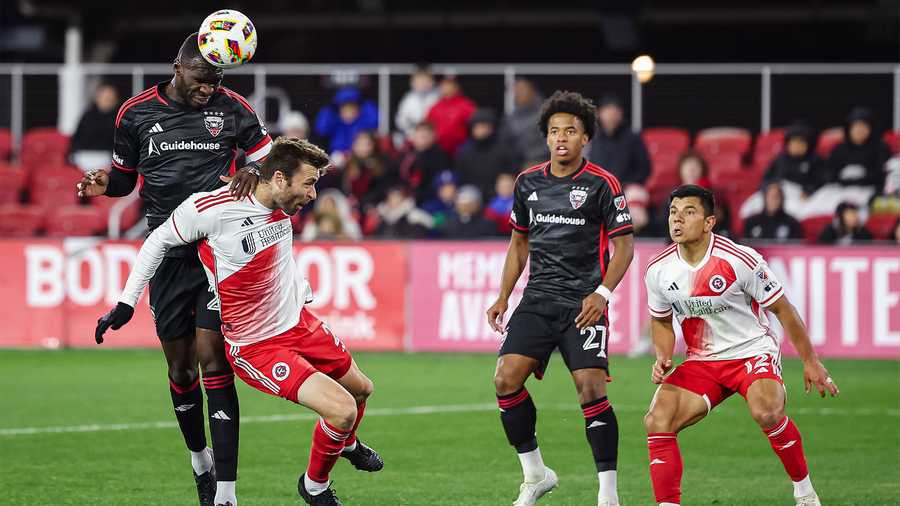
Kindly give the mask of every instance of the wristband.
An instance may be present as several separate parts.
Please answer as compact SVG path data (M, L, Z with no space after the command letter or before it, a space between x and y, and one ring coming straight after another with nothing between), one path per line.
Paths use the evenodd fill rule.
M612 293L608 288L601 284L600 284L594 292L602 296L605 300L609 301L611 298Z
M251 162L241 169L245 171L258 177L260 177L260 165L256 162Z

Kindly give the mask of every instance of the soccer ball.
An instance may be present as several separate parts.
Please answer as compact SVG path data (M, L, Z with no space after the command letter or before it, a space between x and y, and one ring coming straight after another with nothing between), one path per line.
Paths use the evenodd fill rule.
M218 68L233 68L248 62L254 55L257 45L257 37L256 30L250 19L239 11L226 9L217 11L208 16L202 23L198 31L198 44L200 52L206 61Z

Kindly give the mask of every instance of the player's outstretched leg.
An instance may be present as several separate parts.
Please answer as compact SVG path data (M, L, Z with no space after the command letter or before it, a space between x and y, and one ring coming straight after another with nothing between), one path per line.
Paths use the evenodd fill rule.
M367 400L374 390L373 382L366 376L362 372L353 360L350 369L346 374L337 380L355 399L357 408L357 414L356 419L342 451L341 456L347 459L356 469L369 472L379 471L384 467L384 462L378 453L357 438L357 431L364 415Z
M507 354L501 356L498 360L494 381L501 419L508 441L516 450L523 470L524 480L520 487L519 495L513 505L518 506L534 505L539 498L557 486L558 479L554 471L544 465L537 442L535 433L536 417L536 408L528 392L524 387L525 378L538 366L537 360L521 355Z
M598 492L598 506L617 506L619 502L617 492L617 476L618 428L617 419L606 394L607 371L596 368L577 369L572 372L584 417L586 438L591 448L598 474L599 485Z
M785 415L784 408L786 398L783 385L774 379L765 378L754 381L747 390L746 398L751 415L762 429L793 483L795 501L798 506L819 506L820 502L811 482L803 449L801 435L794 422Z
M298 492L307 504L326 506L341 506L340 501L330 486L329 475L341 453L356 421L357 415L356 402L346 389L323 373L315 372L306 379L297 391L297 401L313 410L321 416L314 429L308 468L298 481Z

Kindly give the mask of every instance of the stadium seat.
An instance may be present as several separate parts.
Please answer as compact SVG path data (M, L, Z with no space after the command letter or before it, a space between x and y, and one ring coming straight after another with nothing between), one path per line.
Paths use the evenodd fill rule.
M126 207L121 216L119 227L121 232L128 230L140 221L144 215L142 211L142 201L139 199L134 201ZM98 210L103 220L103 230L107 229L110 214L112 209L122 199L102 196L89 199L90 205Z
M0 207L0 236L7 238L12 237L29 237L37 235L43 225L45 217L44 210L39 207L16 204L5 204Z
M804 237L807 242L811 243L815 243L819 235L826 226L834 220L834 216L830 215L823 216L817 216L804 219L801 223L804 231Z
M30 202L37 205L54 206L59 206L78 203L78 199L75 186L82 177L83 173L79 169L61 164L60 166L49 166L41 169L31 176L31 180L29 184Z
M46 225L46 235L55 237L74 236L86 236L95 235L106 229L106 222L101 210L93 206L85 205L70 205L56 208L49 213Z
M865 225L865 226L872 234L875 239L883 240L885 239L890 240L894 229L894 225L900 217L896 214L884 213L870 215Z
M0 191L0 204L16 203L20 202L22 191L25 187L26 173L16 166L0 162Z
M742 169L741 156L735 152L724 152L716 155L708 157L708 163L710 168L709 175L710 182L715 189L725 191L730 191L742 187L750 186L755 188L758 182L748 180L754 175L753 171Z
M836 145L844 141L844 131L843 127L834 127L822 131L819 137L817 148L817 152L821 158L827 158Z
M649 128L642 130L641 136L647 148L651 158L655 158L661 154L672 154L679 155L689 147L690 143L690 138L689 134L686 130L678 128L662 128Z
M644 185L650 196L650 204L655 206L665 201L671 191L680 184L681 180L678 171L677 163L679 157L677 153L673 152L668 154L663 153L652 158L652 168L651 173Z
M23 137L20 158L20 162L25 169L29 171L36 167L44 165L55 166L64 164L69 144L69 137L61 133L55 128L35 128L26 132Z
M9 129L0 129L0 163L4 162L9 160L12 150L12 137L11 133Z
M892 153L896 154L900 153L900 131L886 131L883 137L884 142L888 145Z
M716 127L704 129L698 132L694 145L697 150L707 158L715 156L721 153L736 153L741 156L747 154L750 148L752 141L752 137L749 131L743 128L729 127Z
M754 166L762 165L767 167L772 160L780 153L783 148L784 138L784 133L785 129L781 128L775 128L765 133L761 133L757 136L753 154L753 162Z

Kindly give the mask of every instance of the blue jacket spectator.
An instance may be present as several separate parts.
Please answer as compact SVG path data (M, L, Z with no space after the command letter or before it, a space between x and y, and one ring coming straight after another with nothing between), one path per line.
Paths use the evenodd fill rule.
M340 89L335 94L333 103L322 108L317 115L315 123L315 130L316 134L326 139L330 153L349 151L357 133L361 131L378 129L378 110L376 104L369 100L364 100L359 90L353 86Z

